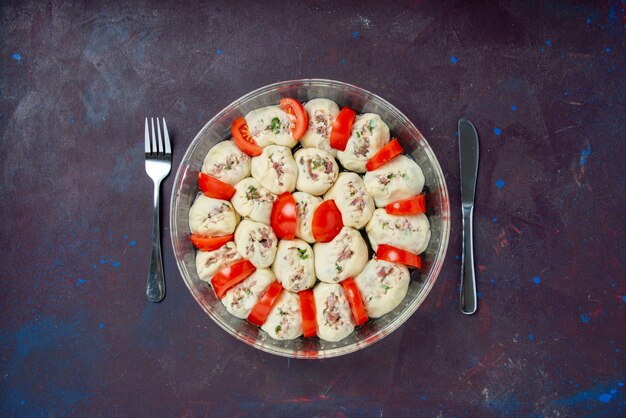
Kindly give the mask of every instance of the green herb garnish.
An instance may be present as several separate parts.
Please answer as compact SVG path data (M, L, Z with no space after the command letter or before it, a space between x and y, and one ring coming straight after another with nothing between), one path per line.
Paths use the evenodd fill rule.
M361 138L361 133L357 131L356 134L357 138Z
M277 325L275 328L275 333L277 333L278 334L281 330L281 325Z
M390 173L387 175L387 179L392 179L394 177L393 173Z
M368 124L368 128L370 133L372 133L374 128L376 127L375 121L374 120L370 120Z
M246 193L246 199L249 200L255 199L259 199L260 197L259 193L256 187L252 186L251 185L248 189L248 190Z
M339 273L340 272L344 269L338 264L336 264L336 269Z
M385 295L387 292L390 288L390 287L384 284L382 284L382 287L385 291Z
M297 248L297 249L299 253L299 257L304 260L309 258L309 255L307 253L307 249L303 249Z
M274 134L278 134L280 133L281 123L280 119L277 117L276 117L271 120L270 131L274 133Z

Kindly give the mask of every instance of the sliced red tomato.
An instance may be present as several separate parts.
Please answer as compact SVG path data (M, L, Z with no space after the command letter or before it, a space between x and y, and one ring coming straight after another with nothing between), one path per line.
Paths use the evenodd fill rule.
M250 313L247 318L250 323L260 326L262 326L265 322L273 305L283 289L279 281L274 281L266 290L262 297L258 301Z
M343 227L342 216L334 200L326 200L317 206L313 215L312 224L312 233L315 240L319 242L328 242L333 240Z
M256 142L249 132L247 124L244 118L240 117L233 122L231 130L232 135L235 143L241 151L250 156L257 156L262 153L262 149Z
M203 251L213 251L221 247L228 242L233 240L234 235L232 234L223 236L209 237L196 234L191 234L190 238L193 244L198 250Z
M356 117L356 112L348 107L342 108L334 122L329 139L331 147L344 152L345 149L352 130L352 126Z
M283 239L291 240L295 238L295 234L297 221L297 212L295 199L289 192L285 192L277 198L273 205L270 219L272 227L278 238Z
M398 140L394 138L374 155L366 164L367 171L371 171L377 169L396 156L402 153L403 149Z
M410 198L400 200L390 203L385 206L386 212L393 215L409 215L422 213L426 213L426 202L424 193Z
M361 325L367 322L369 318L368 317L365 311L364 305L360 293L356 284L352 278L349 278L341 282L341 284L346 294L356 325Z
M302 137L308 128L308 115L300 102L294 99L288 98L284 98L280 100L279 104L282 110L286 112L290 120L290 124L292 135L296 141Z
M208 175L200 171L199 176L199 188L206 196L214 198L226 200L230 200L236 191L236 190L233 186L218 179Z
M421 268L422 266L422 261L420 256L390 245L384 244L379 244L376 254L376 258L383 260L407 265L412 267Z
M256 269L252 263L248 260L240 260L229 266L222 269L212 278L211 283L216 294L219 299L222 299L228 290L240 283L253 273Z
M316 336L317 327L316 320L316 313L314 296L313 291L309 289L299 292L299 296L302 319L303 335L307 338Z

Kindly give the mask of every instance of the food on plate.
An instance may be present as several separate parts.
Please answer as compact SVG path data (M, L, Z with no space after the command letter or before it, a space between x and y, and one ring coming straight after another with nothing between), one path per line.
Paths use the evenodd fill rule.
M279 106L269 106L251 111L244 117L250 134L258 146L263 148L269 145L279 145L291 148L297 143L291 132L291 123L288 114Z
M396 308L406 295L410 281L409 268L421 268L422 262L420 255L428 246L430 231L423 188L425 180L420 166L405 155L397 139L390 140L389 126L375 113L358 115L355 111L324 98L313 99L303 104L292 98L282 98L279 104L254 110L232 122L232 140L222 141L209 150L198 178L200 193L189 210L190 239L196 248L196 270L200 279L210 284L228 312L261 328L270 337L279 340L316 337L331 342L342 340L371 318L377 318ZM375 254L371 254L364 236L365 232Z
M316 98L307 102L304 107L308 115L308 128L300 140L303 147L322 149L335 157L336 155L336 150L330 146L329 140L334 121L339 113L339 106L333 101L328 99Z
M312 231L314 239L319 242L325 243L333 240L341 230L343 227L342 216L337 206L333 200L326 200L317 206L314 212L312 222Z
M298 295L287 290L283 290L278 297L270 311L265 323L260 327L273 338L279 340L287 340L294 339L302 335L303 331L302 326L302 320Z
M337 284L324 283L320 283L313 290L315 301L317 332L318 337L327 341L338 341L351 334L355 327L349 303L341 285Z
M201 194L196 199L192 205L189 212L189 223L190 229L193 234L208 236L221 236L233 233L239 219L239 215L235 211L230 202L218 199L211 198Z
M293 155L298 168L298 174L296 188L301 191L317 196L324 194L335 182L338 176L338 165L332 155L325 151L314 148L302 148Z
M318 279L327 283L337 283L349 277L355 277L362 270L368 259L368 251L367 246L359 231L345 226L336 237L331 241L327 243L317 243L313 246L315 258L315 269Z
M287 192L294 192L296 185L298 170L290 149L286 147L278 145L269 145L263 149L262 154L251 159L251 174L262 185L271 192L277 195Z
M256 268L265 268L270 266L274 260L277 249L278 240L272 228L265 224L258 222L245 219L240 222L235 232L235 239L234 241L241 256L251 261Z
M425 179L421 169L417 163L411 159L403 155L399 155L377 169L366 173L364 177L365 186L368 192L373 197L377 207L383 207L388 204L398 200L411 197L421 193L424 186Z
M296 227L296 237L301 239L311 244L315 242L312 231L312 223L314 212L317 207L323 200L319 197L313 196L307 193L297 191L299 192L292 193L296 203L296 208L298 217Z
M277 279L287 291L298 292L312 287L316 284L316 279L314 263L314 255L313 250L309 244L300 239L288 240L283 239L279 242L275 259L272 269Z
M369 159L388 143L390 139L390 134L388 126L382 120L378 114L368 113L363 115L357 116L352 127L351 135L348 140L344 151L337 151L337 157L343 167L350 171L361 173L366 172L366 165Z
M334 200L341 213L344 225L357 229L364 227L371 218L375 208L374 200L366 191L363 179L358 174L349 172L342 172L333 186L324 196L324 199L330 199Z
M354 279L362 298L366 312L369 317L376 318L380 317L391 311L399 305L406 295L408 289L410 278L408 269L404 265L376 259L369 261L361 273Z
M200 279L207 282L210 282L213 276L220 270L242 259L234 242L230 241L217 249L212 251L198 251L196 255L196 268Z
M242 180L235 185L235 192L231 200L234 209L243 217L248 217L252 220L270 225L270 217L272 209L276 196L264 187L255 178L249 177Z
M367 224L366 229L370 244L375 252L380 244L388 244L414 254L421 254L427 247L431 235L429 222L427 217L423 214L400 216L387 214L385 209L376 209L369 223Z
M225 295L221 300L223 304L230 313L235 316L245 320L261 296L272 282L275 280L274 275L270 269L257 269L244 280L227 291Z
M227 140L219 143L209 150L204 160L202 168L202 172L212 177L228 184L233 185L250 175L250 157L242 152L235 144L234 140Z

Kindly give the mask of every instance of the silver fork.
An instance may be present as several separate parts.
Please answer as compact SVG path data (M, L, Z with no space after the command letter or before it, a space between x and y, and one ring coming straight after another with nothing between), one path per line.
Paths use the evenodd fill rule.
M145 121L145 166L147 174L153 180L154 186L153 217L153 223L150 268L147 283L146 294L149 301L154 302L158 302L162 300L165 294L165 282L163 270L160 234L160 223L159 219L160 213L160 186L163 179L170 173L172 156L170 141L165 119L162 120L163 130L163 137L161 134L161 128L159 122L159 118L156 118L156 136L155 133L155 127L154 118L150 118L151 132L149 128L148 117Z

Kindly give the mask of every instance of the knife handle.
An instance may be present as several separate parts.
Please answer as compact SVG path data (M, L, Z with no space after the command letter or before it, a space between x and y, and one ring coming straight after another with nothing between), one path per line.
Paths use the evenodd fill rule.
M470 315L476 312L477 305L476 282L474 264L473 239L473 206L463 206L463 241L462 264L462 268L460 304L461 311L465 314Z

